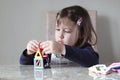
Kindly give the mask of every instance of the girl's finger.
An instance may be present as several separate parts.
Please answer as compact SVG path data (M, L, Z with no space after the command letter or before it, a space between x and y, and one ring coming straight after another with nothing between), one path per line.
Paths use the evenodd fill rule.
M34 39L31 43L31 45L37 48L38 48L39 42L35 40Z
M47 47L49 47L49 43L46 41L47 42L42 42L40 45L43 49Z
M31 45L30 50L36 52L37 50L38 49L34 46L32 46Z
M43 49L43 53L48 54L52 53L51 52L50 48L48 47L47 47Z

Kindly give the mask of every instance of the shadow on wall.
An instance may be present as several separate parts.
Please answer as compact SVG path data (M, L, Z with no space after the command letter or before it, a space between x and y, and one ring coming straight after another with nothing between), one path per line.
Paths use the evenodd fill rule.
M110 27L109 18L106 16L98 16L97 19L97 28L98 42L98 50L100 57L100 63L105 63L103 64L107 63L111 63L115 61L114 53L112 43L111 31Z

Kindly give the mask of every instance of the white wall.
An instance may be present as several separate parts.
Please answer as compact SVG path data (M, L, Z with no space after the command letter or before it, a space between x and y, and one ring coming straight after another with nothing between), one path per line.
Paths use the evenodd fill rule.
M35 39L43 41L46 40L46 12L50 10L59 10L67 6L74 5L80 5L90 10L97 10L98 15L97 16L97 25L98 43L98 49L100 56L100 62L102 63L111 62L120 61L120 30L119 32L120 28L120 4L119 6L120 0L0 0L0 64L19 64L19 59L20 55L22 52L26 47L27 42L30 40Z

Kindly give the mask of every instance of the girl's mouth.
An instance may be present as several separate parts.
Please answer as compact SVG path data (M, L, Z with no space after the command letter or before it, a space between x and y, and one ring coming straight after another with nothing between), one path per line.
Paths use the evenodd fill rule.
M57 43L64 44L64 42L62 41L57 41L59 42Z

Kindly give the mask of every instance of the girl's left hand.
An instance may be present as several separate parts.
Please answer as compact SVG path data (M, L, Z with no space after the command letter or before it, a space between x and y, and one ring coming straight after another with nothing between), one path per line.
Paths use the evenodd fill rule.
M60 55L63 53L64 48L64 44L61 44L55 41L46 41L41 43L40 44L40 45L43 49L43 53L47 54L51 54L51 53L55 54Z

